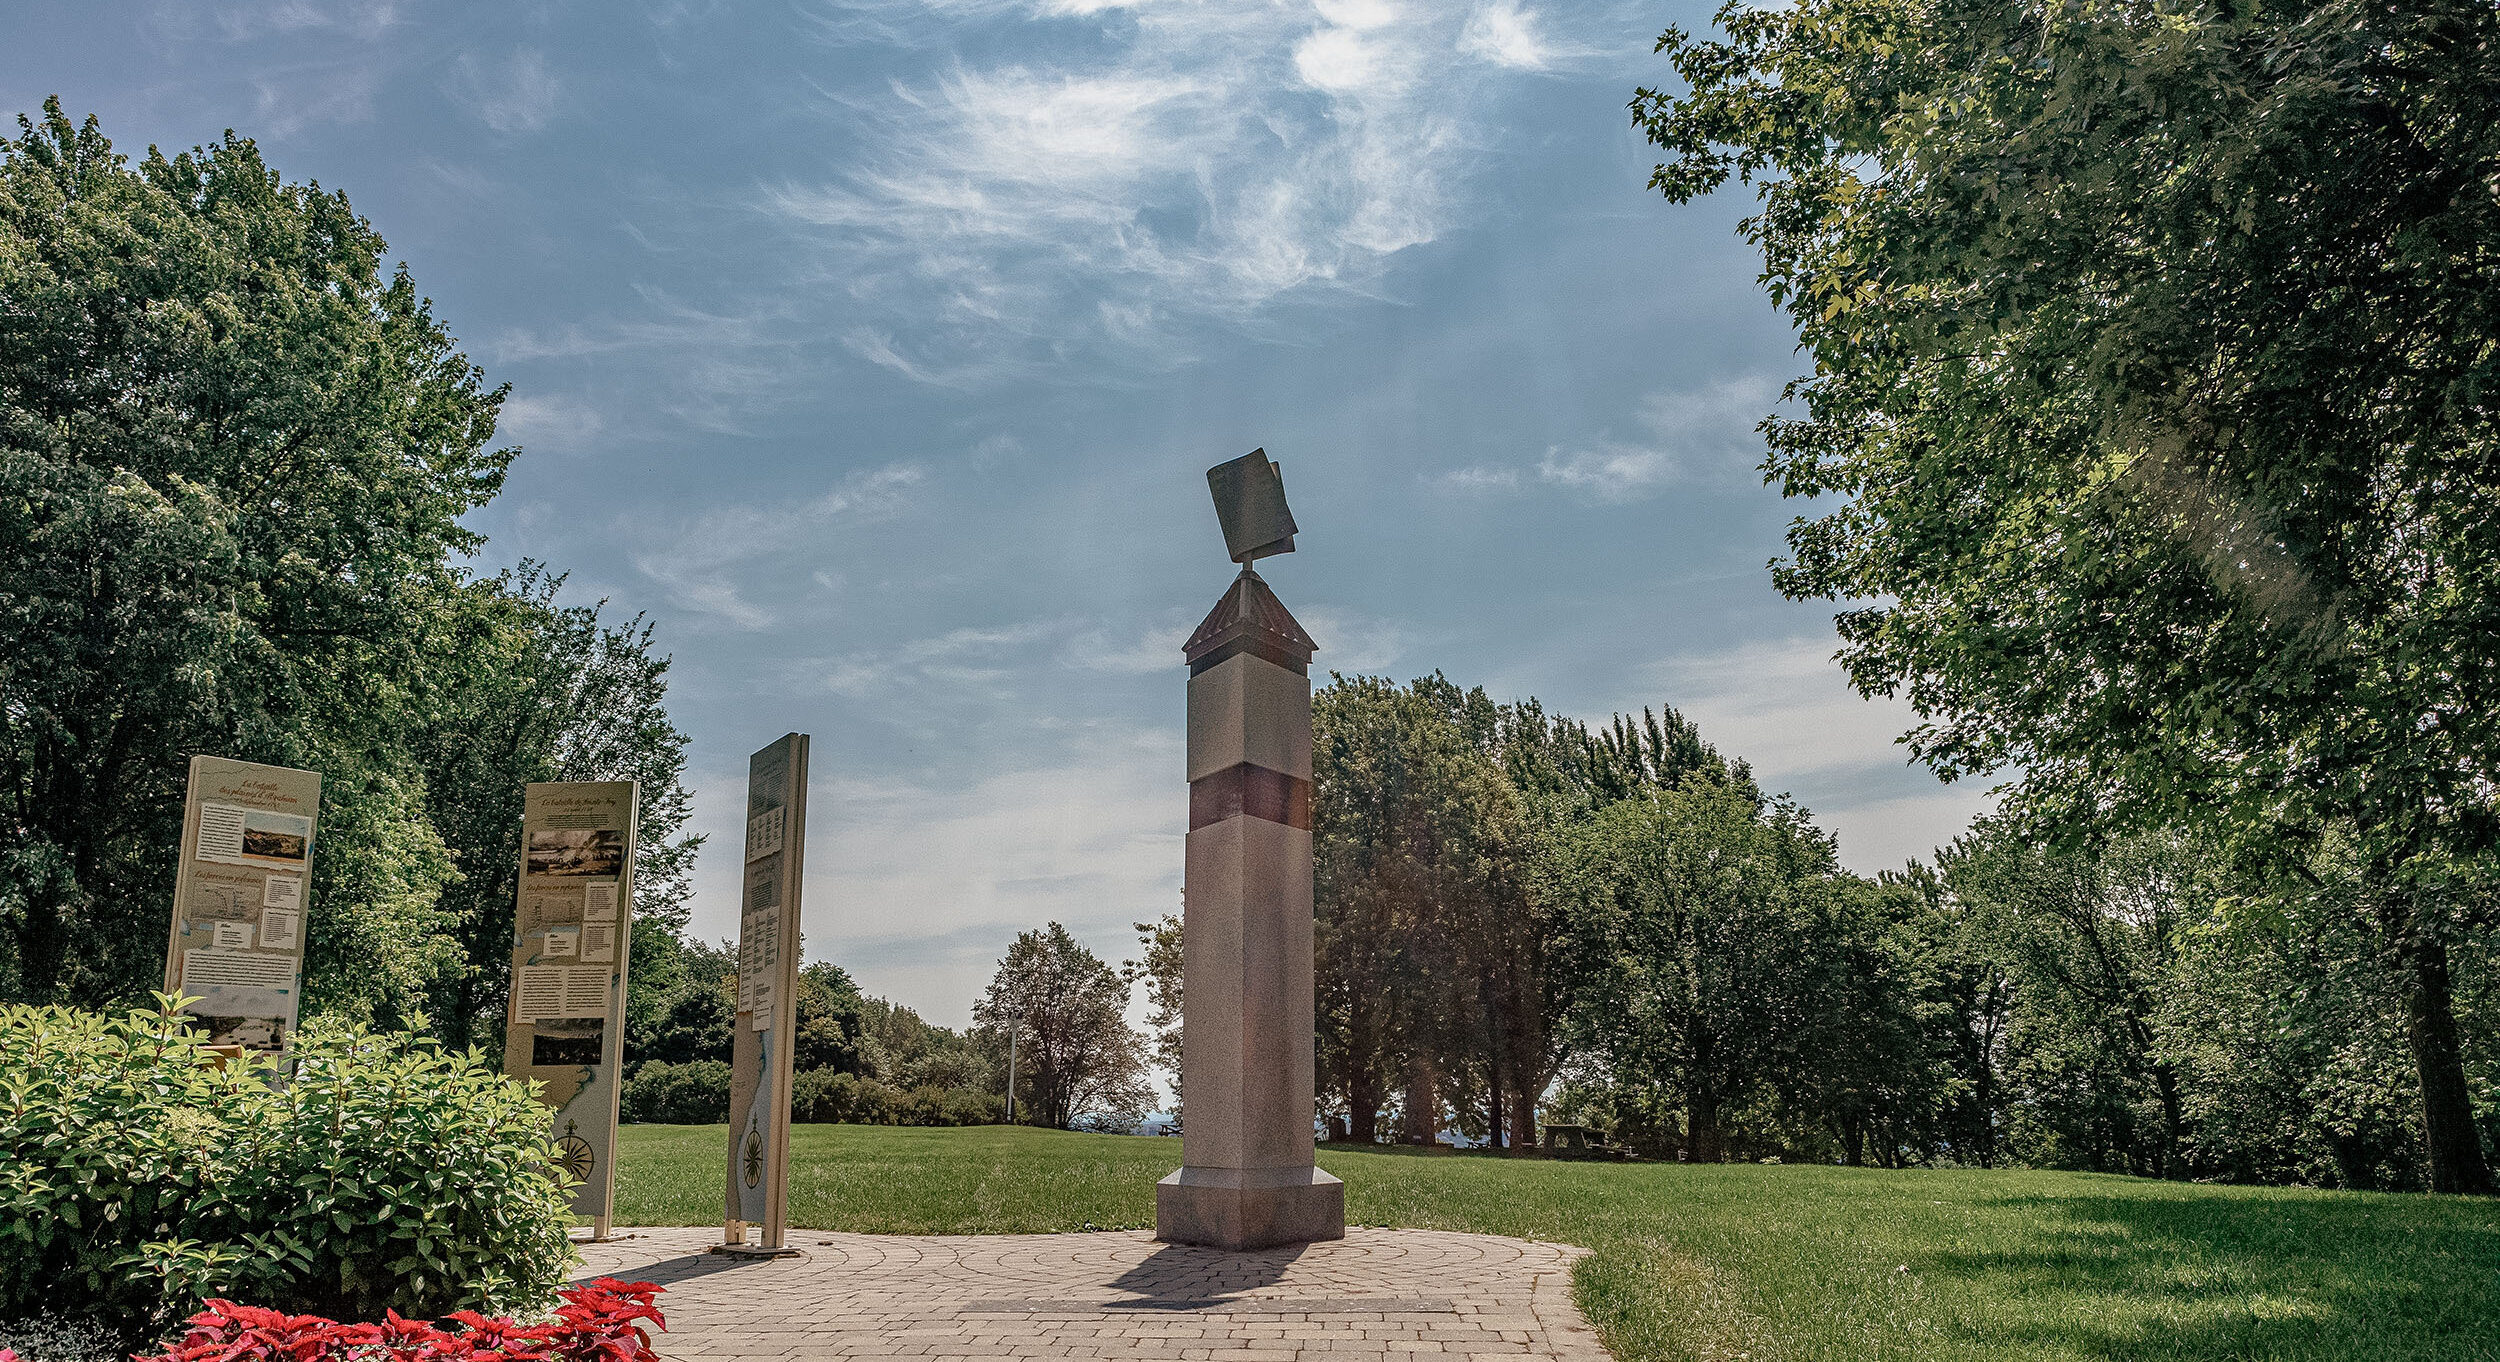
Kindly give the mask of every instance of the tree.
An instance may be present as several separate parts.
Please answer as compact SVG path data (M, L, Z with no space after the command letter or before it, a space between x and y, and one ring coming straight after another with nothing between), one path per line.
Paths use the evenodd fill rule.
M1792 597L1841 599L1842 659L1862 691L1906 694L1923 719L1913 749L1945 776L2020 769L2020 807L2046 829L2204 824L2282 878L2263 895L2279 904L2311 892L2311 853L2330 840L2346 847L2411 1050L2433 1190L2488 1193L2450 958L2492 915L2500 745L2499 479L2500 205L2486 182L2500 143L2500 11L2479 0L2394 5L2286 0L2192 9L2125 2L2052 7L2020 0L1807 0L1794 6L1720 11L1726 41L1661 38L1688 93L1639 92L1634 119L1669 155L1651 183L1680 202L1739 178L1758 183L1763 210L1744 224L1815 368L1790 388L1804 414L1770 419L1768 472L1787 495L1832 499L1794 529L1775 580Z
M798 1071L828 1070L860 1076L869 1075L873 1063L865 1044L865 1002L847 971L832 962L818 961L802 968L797 999L793 1062Z
M628 1037L654 1027L694 965L683 940L691 864L701 838L681 835L691 807L683 782L685 735L670 724L664 708L668 664L641 616L617 625L602 620L606 604L559 605L563 577L527 560L515 570L468 582L427 623L420 703L401 732L426 780L426 814L461 872L443 891L441 905L461 955L434 980L430 1005L438 1027L450 1042L498 1051L502 1042L525 786L542 781L638 780L641 787L627 1018Z
M690 940L684 944L679 962L682 974L675 984L658 998L650 1018L639 1022L629 1013L626 1031L626 1061L635 1067L647 1061L684 1064L701 1061L730 1062L733 1057L736 998L736 961L734 948L725 942L715 945Z
M1174 1113L1182 1111L1183 927L1181 914L1167 914L1151 923L1134 923L1142 949L1142 959L1123 965L1124 983L1147 985L1150 1016L1152 1062L1170 1077Z
M898 1088L967 1089L994 1096L1000 1090L995 1067L976 1040L952 1029L929 1024L912 1009L881 998L863 998L864 1045L873 1074Z
M1588 962L1590 977L1572 1021L1616 1084L1636 1092L1657 1112L1669 1104L1681 1107L1684 1151L1695 1162L1717 1162L1730 1155L1729 1115L1771 1096L1800 1069L1831 998L1824 987L1833 940L1833 844L1796 809L1727 784L1692 779L1676 789L1608 805L1555 842L1541 878L1566 917L1574 954Z
M2015 1133L2029 1163L2164 1177L2189 1177L2186 1094L2178 1068L2160 1041L2161 1010L2174 989L2178 954L2189 929L2220 895L2201 884L2209 858L2182 838L2154 834L2092 851L2063 851L2027 841L2012 827L1986 821L1939 855L1939 870L1957 898L1983 916L2019 1003L2006 1037L2005 1067L2011 1084L2023 1094Z
M325 775L307 931L305 1010L406 1027L426 1015L451 1041L501 1047L523 784L533 780L634 778L643 784L629 1014L646 1028L674 983L690 861L682 736L662 710L667 662L640 618L618 626L555 598L563 578L534 565L482 579L456 565L481 543L459 520L497 492L514 450L491 447L504 389L487 387L402 270L383 272L384 242L339 194L283 182L245 138L130 165L89 121L75 128L55 101L0 149L0 995L101 1005L143 1000L159 980L188 757L203 752L314 769Z
M1320 1061L1347 1110L1351 1139L1371 1141L1390 1087L1402 1079L1405 1139L1429 1144L1440 1125L1442 1100L1491 1041L1477 1028L1495 1015L1484 997L1493 980L1475 935L1488 922L1515 807L1500 768L1474 745L1452 711L1470 699L1436 675L1403 688L1380 678L1335 676L1314 698L1314 844Z
M389 970L424 971L433 895L449 871L421 813L419 776L381 735L406 712L424 618L453 586L449 560L479 545L459 519L498 490L510 452L488 448L501 398L457 350L405 273L381 271L382 241L339 195L281 181L247 139L129 164L90 121L78 128L49 100L42 120L0 145L0 841L0 912L18 996L99 1004L138 996L157 979L188 755L204 751L323 770L327 778L311 949L317 961L374 945L356 933L393 921Z
M975 1026L995 1037L992 1047L1004 1051L1009 1034L1015 1037L1023 1110L1029 1112L1028 1123L1063 1129L1078 1115L1097 1111L1134 1118L1150 1106L1144 1044L1124 1020L1129 988L1119 974L1054 922L1041 930L1022 933L1014 940L974 1012Z

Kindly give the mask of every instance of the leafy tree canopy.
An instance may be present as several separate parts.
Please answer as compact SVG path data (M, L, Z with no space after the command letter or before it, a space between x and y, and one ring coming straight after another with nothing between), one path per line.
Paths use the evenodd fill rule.
M307 1007L398 1025L428 1014L454 1039L493 1039L508 949L521 785L529 780L638 778L645 786L634 969L665 981L686 895L682 737L660 709L666 665L646 628L554 602L559 578L536 568L480 579L459 566L481 543L461 519L497 493L514 450L492 444L504 388L489 386L344 195L281 179L247 138L133 161L53 102L0 145L0 995L98 1005L141 998L159 981L188 758L202 752L318 770L326 777L308 925Z
M1831 499L1793 529L1777 582L1793 596L1841 599L1842 659L1864 691L1906 694L1924 718L1913 747L1945 776L2022 769L2022 805L2050 830L2199 821L2306 884L2311 848L2344 837L2380 910L2382 946L2402 973L2436 1187L2487 1190L2458 1058L2445 951L2487 908L2500 822L2500 713L2486 702L2500 668L2500 483L2494 401L2500 366L2500 244L2500 11L2481 1L2040 4L2021 0L1808 0L1788 7L1722 9L1723 40L1663 37L1687 93L1640 92L1634 118L1670 154L1652 184L1679 202L1740 178L1757 184L1763 210L1744 225L1815 367L1789 390L1804 411L1768 421L1770 475L1788 495Z

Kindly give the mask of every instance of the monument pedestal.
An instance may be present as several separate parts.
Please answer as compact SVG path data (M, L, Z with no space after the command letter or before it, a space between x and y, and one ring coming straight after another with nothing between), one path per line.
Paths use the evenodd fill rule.
M1314 950L1309 661L1316 647L1261 579L1246 569L1189 641L1188 770L1191 785L1184 906L1183 1167L1157 1185L1157 1239L1236 1250L1343 1237L1343 1183L1314 1166Z
M1269 1169L1183 1168L1162 1179L1156 1186L1156 1239L1165 1242L1241 1250L1344 1238L1344 1183L1316 1167Z

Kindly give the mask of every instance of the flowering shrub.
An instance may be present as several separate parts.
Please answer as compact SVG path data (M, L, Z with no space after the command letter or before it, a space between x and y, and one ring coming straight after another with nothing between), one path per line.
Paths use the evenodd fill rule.
M297 1315L215 1299L189 1321L189 1331L163 1354L138 1358L136 1362L658 1362L642 1320L664 1330L666 1322L654 1303L660 1287L602 1278L563 1290L553 1319L528 1324L460 1310L447 1318L455 1327L401 1317L393 1310L378 1324L342 1323L314 1315ZM14 1355L0 1349L0 1362L14 1362Z

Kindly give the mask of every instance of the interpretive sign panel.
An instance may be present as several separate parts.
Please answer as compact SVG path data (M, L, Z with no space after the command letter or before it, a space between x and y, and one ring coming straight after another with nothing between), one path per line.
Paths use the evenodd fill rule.
M577 1181L573 1213L594 1218L597 1237L607 1236L614 1186L613 1146L621 1084L624 998L630 947L633 853L637 837L638 785L628 782L535 782L526 787L505 1061L508 1076L540 1082L542 1099L555 1109L553 1128L561 1171Z
M191 762L164 988L197 999L185 1009L205 1026L211 1043L273 1053L286 1049L298 1017L306 893L322 778L318 773L201 755Z
M725 1211L725 1244L743 1245L747 1225L759 1226L762 1250L783 1250L796 997L800 959L800 899L809 737L792 732L751 756L747 813Z

